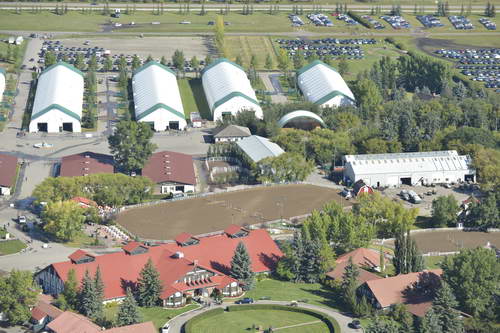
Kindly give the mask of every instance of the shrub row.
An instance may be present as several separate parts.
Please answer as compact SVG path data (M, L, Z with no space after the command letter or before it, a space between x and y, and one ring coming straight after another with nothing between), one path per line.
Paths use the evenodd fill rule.
M405 46L401 43L400 42L396 42L394 38L390 37L388 37L384 39L386 42L391 44L395 46L396 48L404 51L405 50Z
M254 304L252 305L242 305L238 306L236 305L227 307L227 311L231 312L232 311L262 310L277 310L295 312L310 315L324 322L328 326L330 333L340 333L341 331L340 327L336 320L331 317L320 312L304 308L273 304ZM190 333L187 330L186 333Z
M372 29L373 27L369 22L369 21L361 17L362 16L352 11L348 11L348 15L353 19L357 21L364 26L369 29Z
M217 308L217 309L210 310L203 313L194 317L186 322L184 329L184 333L190 333L194 332L193 327L199 322L203 320L223 313L225 309L221 308Z

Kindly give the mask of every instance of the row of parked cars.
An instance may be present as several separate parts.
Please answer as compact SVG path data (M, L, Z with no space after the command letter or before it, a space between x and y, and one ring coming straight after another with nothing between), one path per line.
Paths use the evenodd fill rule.
M385 15L380 17L387 22L395 29L406 29L410 28L410 26L409 22L405 20L402 16L394 15Z
M366 20L373 28L378 30L380 29L384 29L385 27L384 25L375 19L368 15L363 15L362 18Z
M321 13L318 13L314 14L308 14L307 17L314 25L319 26L333 27L333 22L329 19L327 15Z
M469 19L464 16L449 16L448 18L451 23L455 28L455 29L462 30L470 30L474 28L474 27Z
M420 21L423 26L427 28L438 27L442 27L445 25L443 24L442 24L439 18L433 15L417 15L416 18Z
M292 46L301 47L318 44L337 44L350 45L348 44L359 45L376 44L376 40L372 38L345 39L331 38L324 38L322 39L311 40L299 39L278 39L275 41L279 44L286 46Z
M480 18L479 21L482 24L489 30L496 30L496 23L492 22L490 19L486 18Z
M288 15L288 17L291 21L292 22L292 26L297 27L304 25L304 23L301 18L297 15L293 14Z
M348 25L358 25L359 23L348 15L346 14L338 14L337 16L337 20L341 20L345 22Z

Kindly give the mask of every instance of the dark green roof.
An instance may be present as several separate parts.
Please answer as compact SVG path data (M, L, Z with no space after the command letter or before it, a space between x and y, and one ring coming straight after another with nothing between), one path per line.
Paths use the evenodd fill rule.
M63 61L60 61L50 66L43 71L40 75L42 75L54 68L58 66L63 66L84 77L84 74L79 70L75 67Z
M337 72L337 70L331 66L319 60L316 60L306 65L297 71L297 77L307 71L311 68L317 65L323 65L332 70L336 72Z
M237 97L242 97L246 99L252 103L258 106L260 106L259 105L258 101L240 92L232 92L214 103L212 110L216 109L219 106L225 103L231 99Z
M150 61L141 67L135 70L134 75L135 75L149 67L155 65L175 75L177 74L172 70L166 66L162 64L155 61Z
M335 97L340 95L351 100L354 104L355 100L339 91L336 90L331 92L314 102L314 104L320 105Z
M54 109L57 109L62 112L75 119L79 121L81 120L80 116L66 108L58 104L52 104L40 111L35 114L33 114L31 120L37 119L38 118L48 112Z
M182 118L183 119L185 119L185 115L182 113L174 109L173 108L162 103L158 103L136 116L136 120L138 121L143 118L150 114L158 109L163 108L167 110L173 114Z
M202 71L202 75L209 70L219 64L225 62L230 64L242 70L243 71L245 71L245 69L241 66L231 61L226 58L218 58L210 64L205 67Z

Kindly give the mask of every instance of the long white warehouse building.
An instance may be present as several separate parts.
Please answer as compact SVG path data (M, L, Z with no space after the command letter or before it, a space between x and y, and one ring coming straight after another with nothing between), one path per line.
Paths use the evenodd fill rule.
M39 78L29 126L29 132L47 132L51 133L64 131L75 132L81 132L81 126L82 108L84 89L84 74L74 67L64 62L60 62L49 67L40 74Z
M345 155L344 160L345 165L344 172L344 179L351 184L353 184L361 179L368 185L375 187L396 187L403 184L410 186L443 183L450 183L466 181L474 181L475 177L475 171L472 167L472 159L468 156L460 155L454 150L448 151L439 151L407 153L377 154L353 155Z
M255 112L255 116L261 120L263 117L263 113L251 84L243 68L225 58L220 58L215 61L204 69L202 73L202 83L209 107L212 113L214 122L221 119L226 115L235 115L240 112L245 111L251 111Z
M182 102L175 72L163 65L154 61L150 61L134 73L132 84L135 109L135 117L138 122L142 122L149 123L155 131L176 130L184 130L187 124Z
M6 71L2 68L0 68L0 102L2 101L4 90L5 92L6 82Z
M322 107L336 107L346 105L355 105L355 97L340 74L333 68L319 60L316 60L305 66L298 71L297 74L298 85L306 99L307 100Z

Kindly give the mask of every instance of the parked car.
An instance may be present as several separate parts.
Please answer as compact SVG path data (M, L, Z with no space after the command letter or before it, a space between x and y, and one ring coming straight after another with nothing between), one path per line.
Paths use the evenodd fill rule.
M254 303L254 302L253 298L247 298L249 297L241 299L240 299L235 302L235 304L250 304Z
M353 320L352 322L348 324L349 327L355 329L360 329L362 328L361 324L359 320Z
M22 215L18 217L18 223L23 224L27 222L26 216Z

